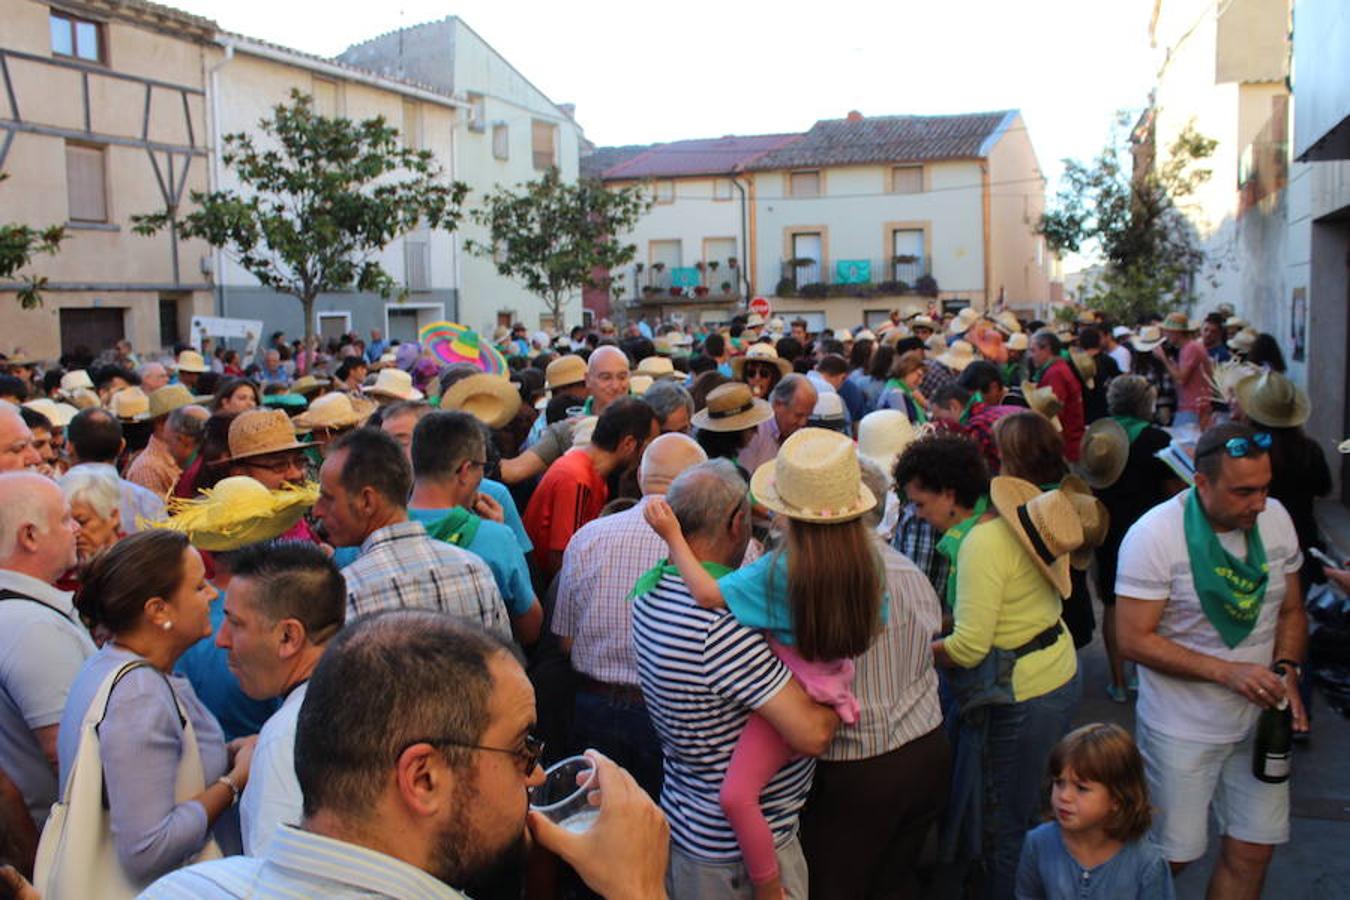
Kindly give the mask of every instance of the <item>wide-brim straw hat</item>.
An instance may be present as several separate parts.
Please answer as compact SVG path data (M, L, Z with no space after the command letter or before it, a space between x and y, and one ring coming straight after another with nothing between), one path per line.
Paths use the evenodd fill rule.
M1018 332L1009 336L1005 344L1005 348L1010 351L1024 351L1028 349L1029 345L1029 338L1025 332Z
M1009 310L1003 310L996 315L993 320L996 327L1007 335L1017 334L1022 332L1022 326L1016 315Z
M877 338L876 334L870 329L864 328L857 333L853 338L855 342L870 341L876 342Z
M1250 328L1245 328L1226 341L1227 346L1232 350L1239 353L1246 354L1250 353L1258 336L1258 332Z
M108 407L111 414L123 422L135 422L150 420L150 402L148 396L138 387L133 386L119 390L110 397Z
M841 523L857 518L876 506L876 498L862 481L856 448L852 440L839 432L818 428L807 427L794 432L781 446L775 459L761 465L751 476L751 492L755 500L764 507L795 520L819 523Z
M231 422L228 433L229 461L233 461L297 449L306 449L308 445L297 440L295 428L289 416L283 410L253 409L240 414Z
M1165 317L1160 327L1163 332L1169 331L1173 332L1192 333L1199 330L1198 325L1182 312L1172 312Z
M1061 431L1062 427L1058 415L1062 408L1062 403L1052 389L1048 386L1039 386L1028 380L1022 382L1021 387L1023 395L1031 409L1048 419L1057 431Z
M182 384L168 384L153 391L149 396L149 417L153 419L169 414L175 410L198 402L197 398Z
M970 307L963 307L948 325L947 330L950 335L962 334L969 330L979 319L979 313Z
M184 350L178 356L174 367L181 372L204 373L210 370L200 352L192 350Z
M890 477L900 455L916 436L916 431L907 414L901 410L883 409L869 413L859 421L857 429L858 453L860 457L873 461Z
M738 432L754 427L774 416L769 402L754 397L747 385L741 382L731 382L717 387L708 394L705 408L695 413L691 421L693 426L699 429L717 432Z
M291 383L290 388L291 393L298 394L306 397L332 384L331 379L323 376L305 375Z
M522 402L520 394L516 387L504 376L483 373L469 376L458 380L446 390L440 400L440 408L450 410L461 410L474 416L492 429L502 428L514 418Z
M657 381L651 375L635 374L630 377L629 386L629 391L632 396L643 396L652 386Z
M781 375L785 376L792 372L792 364L787 360L780 357L773 345L765 343L758 343L751 346L744 355L735 357L730 360L730 364L734 380L744 381L744 370L747 363L754 362L760 362L775 365L780 371Z
M1123 473L1128 460L1130 444L1127 432L1115 419L1107 417L1094 421L1085 432L1081 443L1080 458L1074 469L1088 485L1095 489L1104 489L1116 483Z
M1105 543L1110 525L1110 515L1105 505L1095 497L1086 481L1077 475L1071 474L1062 479L1061 488L1069 497L1078 515L1083 529L1084 541L1080 547L1070 552L1070 564L1075 570L1084 571L1090 568L1096 549Z
M545 374L545 382L548 390L556 390L585 382L587 371L587 363L580 356L572 354L559 357L548 364Z
M66 373L60 378L59 393L63 395L72 395L76 390L81 389L93 391L95 387L87 370L83 369L77 369Z
M319 497L319 486L310 482L303 486L287 485L273 492L254 479L244 476L234 476L223 479L212 488L203 490L196 499L174 498L169 501L170 518L152 525L185 534L193 546L205 551L226 552L279 537L295 525Z
M686 347L691 346L694 342L693 336L681 331L671 331L662 336L672 347Z
M423 399L423 393L413 386L411 375L407 372L397 368L386 368L380 370L374 383L364 389L365 394L387 397L399 400L418 400Z
M317 429L325 429L334 430L358 426L364 423L375 411L378 407L376 403L367 399L339 392L324 395L312 401L306 411L296 416L292 421L296 431L311 431Z
M747 318L745 325L748 328L762 328L766 323L766 321L761 314L751 312Z
M63 395L69 402L80 410L99 407L103 404L98 395L94 390L85 388L78 388L67 394Z
M1061 490L1043 491L1033 483L1009 476L998 476L992 480L990 488L991 499L998 512L1012 530L1034 564L1063 598L1072 594L1069 554L1084 544L1083 526L1076 508L1067 493Z
M1239 404L1248 419L1261 425L1274 428L1284 428L1302 426L1310 416L1310 402L1307 394L1284 375L1266 369L1260 374L1247 377L1236 384L1235 393Z
M909 322L909 327L911 330L923 327L932 330L936 330L938 326L936 322L927 314L920 314L913 317Z
M936 357L936 361L957 372L961 372L976 359L974 348L972 344L964 340L956 340L945 351Z
M80 410L69 404L55 401L48 398L38 398L23 403L22 406L33 410L45 416L51 423L54 428L65 428Z
M670 359L662 356L652 356L641 359L633 374L650 377L655 380L681 378L682 374L676 371Z
M1247 321L1235 315L1228 317L1224 323L1225 329L1230 328L1241 330L1250 327Z
M1155 325L1143 326L1131 339L1130 343L1133 349L1139 352L1150 352L1164 341L1162 329Z
M1095 379L1097 372L1097 364L1092 355L1081 349L1074 347L1069 350L1071 360L1083 379L1088 389L1092 390L1095 386Z

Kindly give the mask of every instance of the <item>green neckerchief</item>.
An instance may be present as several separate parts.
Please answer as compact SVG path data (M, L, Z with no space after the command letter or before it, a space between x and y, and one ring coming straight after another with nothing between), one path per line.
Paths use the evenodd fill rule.
M583 406L583 415L587 416L592 415L593 403L594 397L587 397Z
M638 596L648 593L664 576L669 575L679 576L678 567L671 563L668 558L663 558L656 565L641 575L629 595L630 600ZM712 562L701 562L700 565L715 578L720 578L734 570L730 567Z
M991 499L987 496L981 496L973 509L971 516L946 530L936 546L936 550L948 559L949 563L945 601L949 608L954 608L956 594L957 560L961 544L988 509Z
M927 423L928 417L922 406L915 397L912 388L901 379L890 378L885 385L884 390L897 389L905 393L912 403L915 411L916 417L915 425L922 425Z
M1143 419L1129 416L1113 416L1112 418L1122 426L1126 432L1130 444L1132 444L1145 429L1149 426L1149 422Z
M458 547L466 548L473 543L482 521L481 517L462 507L456 507L441 518L425 526L428 535L434 539L446 542Z
M1058 357L1053 357L1036 369L1029 380L1035 384L1039 384L1041 379L1048 369L1057 361Z
M1246 532L1247 556L1245 560L1233 556L1222 545L1202 507L1196 490L1192 489L1185 506L1184 529L1193 582L1204 614L1230 649L1235 647L1249 635L1258 620L1269 577L1269 569L1259 526Z
M959 424L966 424L974 407L978 404L984 403L984 399L981 393L977 391L972 394L966 403L959 417Z
M1054 491L1061 487L1061 482L1048 482L1037 485L1044 492Z

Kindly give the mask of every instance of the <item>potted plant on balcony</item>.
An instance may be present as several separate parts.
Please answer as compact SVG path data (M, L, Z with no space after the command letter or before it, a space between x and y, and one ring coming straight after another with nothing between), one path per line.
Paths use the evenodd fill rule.
M732 283L729 281L722 281L720 286L723 294L730 295L732 292Z
M707 269L711 272L716 272L720 266L720 262L717 260L710 260L707 264Z
M730 256L727 260L728 267L735 270L738 266L738 262L736 256Z
M700 298L708 296L709 292L709 288L703 285L699 285L694 288L695 295Z
M653 285L647 285L642 288L643 297L652 297L659 293L661 289L657 286Z
M684 288L676 286L669 287L670 296L675 297L682 297L684 294Z
M789 265L795 268L804 268L816 264L816 260L809 257L794 257L788 260Z
M935 279L931 274L924 274L917 279L915 283L915 290L921 295L931 297L936 297L939 292L938 284Z
M657 261L659 262L653 262L652 267L653 271L660 273L666 269L666 263Z
M898 254L893 257L893 262L896 264L912 264L917 263L919 259L916 255L908 254Z

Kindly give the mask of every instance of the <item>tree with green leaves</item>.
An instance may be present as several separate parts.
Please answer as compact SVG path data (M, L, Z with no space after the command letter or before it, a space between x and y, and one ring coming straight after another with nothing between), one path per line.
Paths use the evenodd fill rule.
M176 209L132 217L137 233L152 234L167 226L184 238L199 238L222 249L265 286L298 299L302 305L306 346L313 333L315 302L320 293L351 290L375 292L385 299L398 291L397 284L376 260L379 252L396 238L420 227L456 229L468 186L443 179L443 170L430 151L405 148L398 133L382 116L358 122L316 114L311 97L293 89L289 103L274 106L271 118L259 122L264 141L242 132L224 137L223 161L243 188L191 193L195 208L182 217Z
M649 191L641 187L607 188L597 180L580 180L572 184L563 181L556 167L548 170L541 178L513 188L499 188L484 198L471 216L489 232L487 241L466 240L466 249L473 254L494 259L499 274L521 280L529 291L544 299L556 328L564 328L563 307L569 295L585 287L609 287L607 277L596 278L596 271L611 271L633 260L638 248L617 238L630 232L651 205Z
M40 254L52 255L56 253L65 236L64 226L50 226L41 230L18 224L0 225L0 279L7 279L32 263L34 257ZM23 309L33 309L41 306L41 291L47 283L46 276L23 276L17 295ZM7 179L8 174L0 173L0 181Z
M1133 322L1146 313L1163 312L1194 302L1193 283L1206 259L1195 230L1176 203L1193 194L1212 174L1203 164L1213 153L1218 142L1199 134L1191 124L1181 131L1160 160L1154 161L1152 119L1132 130L1129 115L1120 113L1111 141L1091 164L1068 159L1057 201L1042 215L1038 230L1057 253L1097 250L1104 262L1103 276L1085 286L1082 302L1121 322Z

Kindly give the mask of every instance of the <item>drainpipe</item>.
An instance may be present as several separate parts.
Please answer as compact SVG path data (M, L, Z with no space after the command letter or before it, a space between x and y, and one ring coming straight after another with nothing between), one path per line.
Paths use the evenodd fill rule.
M212 145L208 149L211 164L209 168L209 189L213 191L220 189L223 178L221 169L220 112L220 96L218 72L234 58L235 47L226 43L222 60L207 68L207 88L210 98L209 108L210 114L209 134ZM212 270L216 299L216 316L227 317L225 305L225 286L223 278L224 253L220 247L214 247L212 253Z
M748 203L746 190L738 179L737 172L730 173L730 180L740 195L741 229L741 251L738 268L741 273L738 280L744 284L743 305L748 305L751 291L750 287L749 264L750 251L748 236Z

